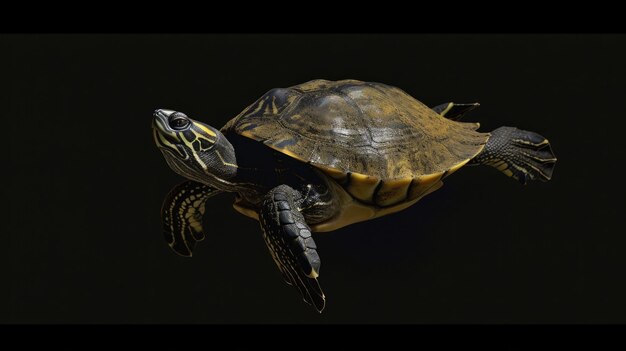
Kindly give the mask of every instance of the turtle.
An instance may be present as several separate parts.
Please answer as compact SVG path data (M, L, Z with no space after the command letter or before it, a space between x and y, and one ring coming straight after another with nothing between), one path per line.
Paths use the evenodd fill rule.
M318 79L289 87L270 90L219 129L191 118L182 112L160 108L153 113L153 138L170 168L187 180L173 188L165 198L161 212L166 243L179 255L191 256L197 242L206 238L202 224L206 201L213 196L227 192L236 194L233 206L239 213L259 221L265 243L276 265L287 283L297 288L304 300L320 312L325 308L326 298L319 283L320 257L312 233L333 231L349 225L394 213L407 208L442 186L442 180L466 165L488 165L524 184L532 180L547 181L551 179L556 159L548 140L537 133L505 126L487 133L478 131L479 123L459 122L458 118L478 107L478 103L467 104L447 103L430 108L399 88L381 83L346 80L333 81Z

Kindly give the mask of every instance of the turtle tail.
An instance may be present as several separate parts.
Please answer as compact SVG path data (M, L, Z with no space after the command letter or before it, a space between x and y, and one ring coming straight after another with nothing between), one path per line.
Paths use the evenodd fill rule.
M536 180L547 181L551 179L554 167L557 160L547 139L536 133L522 130L512 127L500 127L493 131L484 148L470 163L488 165L519 181L520 183L525 184L530 180Z

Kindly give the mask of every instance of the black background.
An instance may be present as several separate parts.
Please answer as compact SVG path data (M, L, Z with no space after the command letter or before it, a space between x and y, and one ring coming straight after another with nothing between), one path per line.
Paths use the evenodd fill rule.
M3 280L0 292L0 323L264 323L269 322L354 323L597 323L626 322L625 244L623 228L624 194L620 171L623 155L621 120L625 119L626 35L1 35L0 40L2 135L4 150L2 198ZM170 171L151 140L150 124L154 108L172 108L219 127L269 89L294 85L315 78L376 81L397 86L427 104L478 101L483 105L464 120L480 122L485 132L505 124L535 131L549 138L559 159L552 182L522 186L489 168L465 168L446 180L445 187L400 213L316 236L322 259L321 283L327 295L327 309L320 316L302 302L295 289L285 286L265 247L257 223L234 212L231 194L210 199L204 225L209 237L197 247L192 260L173 255L162 239L159 211L163 197L181 178Z

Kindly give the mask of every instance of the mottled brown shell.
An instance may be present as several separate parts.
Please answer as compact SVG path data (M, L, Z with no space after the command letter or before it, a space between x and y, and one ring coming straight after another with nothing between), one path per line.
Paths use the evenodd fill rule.
M383 207L404 203L419 198L440 182L443 177L455 171L480 152L490 134L476 132L478 123L461 123L444 118L400 89L388 85L350 80L337 81L316 80L284 89L272 89L223 127L222 131L234 132L261 142L272 148L292 157L314 165L341 184L350 195L362 202Z

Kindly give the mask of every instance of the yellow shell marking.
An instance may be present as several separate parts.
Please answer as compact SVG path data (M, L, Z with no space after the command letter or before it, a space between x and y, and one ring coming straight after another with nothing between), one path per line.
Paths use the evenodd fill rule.
M324 232L333 231L351 224L364 221L383 216L400 211L409 207L417 202L423 197L436 190L444 184L440 180L432 184L430 188L423 192L421 196L410 201L400 203L394 206L382 208L367 205L356 200L346 192L344 188L331 181L330 184L335 190L342 208L338 211L338 215L325 222L317 224L311 226L311 230L315 232Z
M444 172L440 172L434 174L421 176L416 178L412 180L411 188L408 195L408 199L411 200L424 196L432 186L434 186L442 177Z
M409 186L412 182L412 178L403 178L394 180L384 181L382 185L378 191L375 195L374 201L376 205L383 206L388 206L402 202L407 199L407 193Z
M343 171L337 169L324 166L323 165L315 164L315 167L319 168L325 174L337 181L340 184L344 184L347 180L347 173Z
M490 134L475 131L480 124L455 122L441 116L400 89L382 84L350 80L336 82L315 80L262 97L224 127L251 139L259 141L283 154L316 167L326 175L333 186L341 206L336 217L311 227L315 231L329 231L354 223L396 212L411 206L421 198L442 186L442 178L455 172L481 151ZM389 148L380 147L381 157L370 158L361 145L397 145ZM255 211L235 204L235 208L246 216L259 218ZM387 128L397 128L402 137L376 132ZM363 121L355 117L355 105L359 108ZM442 114L448 113L454 104L448 104ZM416 137L414 142L401 143L411 137ZM347 103L343 96L347 96L352 103ZM335 93L332 89L340 90L342 94ZM369 132L370 138L362 137ZM302 100L303 95L311 100ZM285 102L283 94L288 96Z
M367 203L373 203L373 195L380 180L377 178L362 174L358 173L351 173L349 183L346 189L349 193L357 199Z
M461 162L456 165L451 167L447 172L446 176L447 176L455 172L469 162L469 159Z

